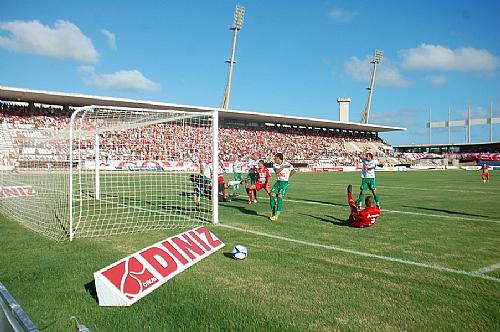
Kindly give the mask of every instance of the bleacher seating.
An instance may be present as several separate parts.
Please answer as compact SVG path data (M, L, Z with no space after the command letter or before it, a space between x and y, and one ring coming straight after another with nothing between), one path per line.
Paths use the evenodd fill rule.
M316 129L275 127L245 128L223 127L219 129L220 144L219 148L221 161L231 161L238 159L247 159L251 153L255 152L261 157L270 161L274 153L283 152L288 160L299 163L314 163L320 161L328 161L340 166L357 164L361 155L368 150L378 156L384 156L386 147L380 139L369 137L350 136L345 133ZM68 157L69 143L54 140L58 132L68 130L71 111L58 108L42 107L30 107L0 103L0 124L12 134L10 146L4 132L0 139L0 145L8 146L10 153L15 151L20 160L63 161ZM175 124L157 124L152 126L102 134L101 143L104 147L101 158L107 160L172 160L176 158L187 159L196 148L197 142L206 138L206 127L190 127L190 136L186 139L184 131L176 130ZM201 151L200 159L210 159L208 152ZM137 142L133 150L129 148L131 141ZM91 147L89 146L88 158L92 158ZM7 155L1 150L2 155Z

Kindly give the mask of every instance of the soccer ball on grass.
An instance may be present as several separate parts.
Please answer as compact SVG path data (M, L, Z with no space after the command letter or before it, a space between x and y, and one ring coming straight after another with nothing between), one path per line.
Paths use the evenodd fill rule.
M232 253L234 258L237 259L243 259L247 257L247 248L241 245L237 245L233 248Z

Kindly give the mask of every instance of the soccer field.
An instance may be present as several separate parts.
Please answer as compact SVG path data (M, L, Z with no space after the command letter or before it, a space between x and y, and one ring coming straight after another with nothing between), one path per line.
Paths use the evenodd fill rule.
M243 188L238 199L220 205L220 226L208 226L225 244L225 248L185 271L131 307L102 308L93 298L90 285L95 271L144 247L181 231L163 230L58 243L48 240L10 220L0 216L0 279L39 328L49 332L71 330L70 316L74 316L93 331L238 330L262 331L273 330L312 331L349 330L462 330L500 331L500 182L493 173L489 184L483 184L477 172L453 171L417 171L419 172L377 173L377 182L382 204L382 215L372 228L354 229L342 225L349 212L346 202L345 187L352 182L356 196L359 182L359 173L298 174L293 177L279 222L269 221L269 201L264 192L258 192L259 204L247 205ZM227 254L236 243L246 245L250 254L243 262L232 259Z

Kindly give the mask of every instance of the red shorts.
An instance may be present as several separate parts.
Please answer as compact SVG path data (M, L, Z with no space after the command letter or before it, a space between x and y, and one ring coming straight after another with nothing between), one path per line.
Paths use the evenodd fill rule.
M354 227L361 228L370 227L371 225L372 224L367 224L360 222L351 222L348 224L350 227Z
M488 179L489 177L489 173L482 173L482 178L484 178Z
M255 190L260 191L262 189L266 190L266 192L268 191L267 188L269 188L269 185L267 184L256 183L255 186Z
M357 220L355 219L358 217L357 213L353 212L354 213L351 213L348 224L348 226L353 227L363 228L364 227L370 227L372 224Z

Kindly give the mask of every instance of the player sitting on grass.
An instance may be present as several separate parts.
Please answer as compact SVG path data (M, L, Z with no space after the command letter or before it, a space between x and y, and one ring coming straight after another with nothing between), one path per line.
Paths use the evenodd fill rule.
M277 179L271 191L270 202L272 214L270 220L274 221L278 221L279 216L282 210L283 204L283 198L286 194L288 189L289 182L289 178L295 173L293 166L289 163L284 161L283 153L276 153L274 157L275 162L273 166Z
M360 191L358 200L359 206L358 206L361 210L361 205L364 199L365 193L368 188L371 191L374 197L375 201L377 207L380 207L379 195L376 192L375 168L379 165L378 161L373 158L373 153L366 153L366 157L361 161L363 162L361 174L362 181L361 182Z
M367 196L365 200L366 209L361 210L353 199L352 194L352 186L350 183L347 188L348 202L351 209L351 213L349 218L347 221L348 226L355 227L369 227L374 224L381 213L379 208L375 206L375 202L373 196Z
M252 204L253 200L253 196L254 190L257 191L261 191L259 190L264 189L269 196L271 192L269 181L270 183L271 176L268 169L264 164L264 160L259 160L257 172L257 176L256 183L250 186L249 189L249 199L248 204Z
M489 167L485 162L481 167L482 173L482 177L483 183L485 183L489 182Z

